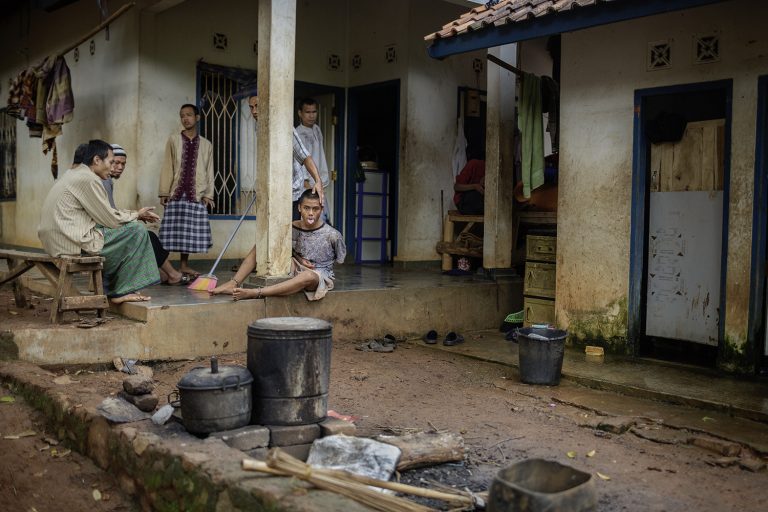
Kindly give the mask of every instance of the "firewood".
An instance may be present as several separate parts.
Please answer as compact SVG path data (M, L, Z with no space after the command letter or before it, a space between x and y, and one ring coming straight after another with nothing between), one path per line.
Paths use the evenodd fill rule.
M400 471L414 468L435 465L447 462L455 462L463 460L465 454L464 439L459 434L448 432L421 432L400 436L378 435L375 440L393 445L401 449L402 453L396 469Z

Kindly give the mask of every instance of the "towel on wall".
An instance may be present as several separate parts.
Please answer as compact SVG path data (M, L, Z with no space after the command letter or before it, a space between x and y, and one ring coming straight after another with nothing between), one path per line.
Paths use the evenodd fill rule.
M540 77L529 73L524 73L522 80L518 122L521 133L522 173L523 191L524 197L529 198L532 190L544 184L544 148L542 110L541 81Z

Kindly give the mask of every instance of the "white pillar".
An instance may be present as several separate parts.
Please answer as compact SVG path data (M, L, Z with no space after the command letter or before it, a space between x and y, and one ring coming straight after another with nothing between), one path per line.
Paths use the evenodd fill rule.
M487 110L486 155L483 263L485 269L498 269L512 267L513 224L514 134L515 75L488 60L487 65ZM512 65L516 64L516 44L488 49L488 53L494 55Z
M290 271L291 247L292 120L293 112L296 18L296 0L259 0L258 23L258 121L259 127L257 139L257 194L257 275L265 279L285 277Z

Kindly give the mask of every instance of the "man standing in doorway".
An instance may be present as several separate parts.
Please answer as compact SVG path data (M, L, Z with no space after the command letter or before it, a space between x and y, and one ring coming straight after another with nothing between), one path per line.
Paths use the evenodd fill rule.
M298 116L301 122L295 129L303 144L308 150L317 168L324 190L329 184L329 175L327 162L324 149L323 135L320 128L317 124L318 116L318 102L313 98L305 98L299 101ZM303 188L313 188L315 184L314 180L311 176L306 167L294 161L294 167L298 166L301 169L295 169L293 173L301 173L303 177ZM323 208L324 221L327 221L327 208Z
M293 130L293 159L292 196L293 220L300 220L300 216L298 207L299 199L305 188L304 184L305 174L302 168L306 168L306 171L312 179L314 184L311 187L319 197L322 206L324 203L324 196L321 178L317 167L309 151L304 145L295 128ZM251 95L248 100L249 107L254 120L258 122L258 95Z
M180 108L181 133L174 133L168 140L160 176L159 195L161 204L166 208L160 230L160 240L164 248L171 252L179 252L181 257L180 271L196 278L200 273L192 269L188 262L190 253L205 253L213 245L207 207L215 207L214 196L213 148L211 143L197 133L197 124L200 120L199 109L195 105L185 104Z

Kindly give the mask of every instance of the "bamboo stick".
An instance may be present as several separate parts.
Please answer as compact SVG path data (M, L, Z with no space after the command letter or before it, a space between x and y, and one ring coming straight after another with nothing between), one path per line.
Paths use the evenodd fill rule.
M58 54L62 56L79 46L86 41L91 38L130 9L135 6L135 2L131 2L122 6L113 14L84 36L74 44L71 45Z

